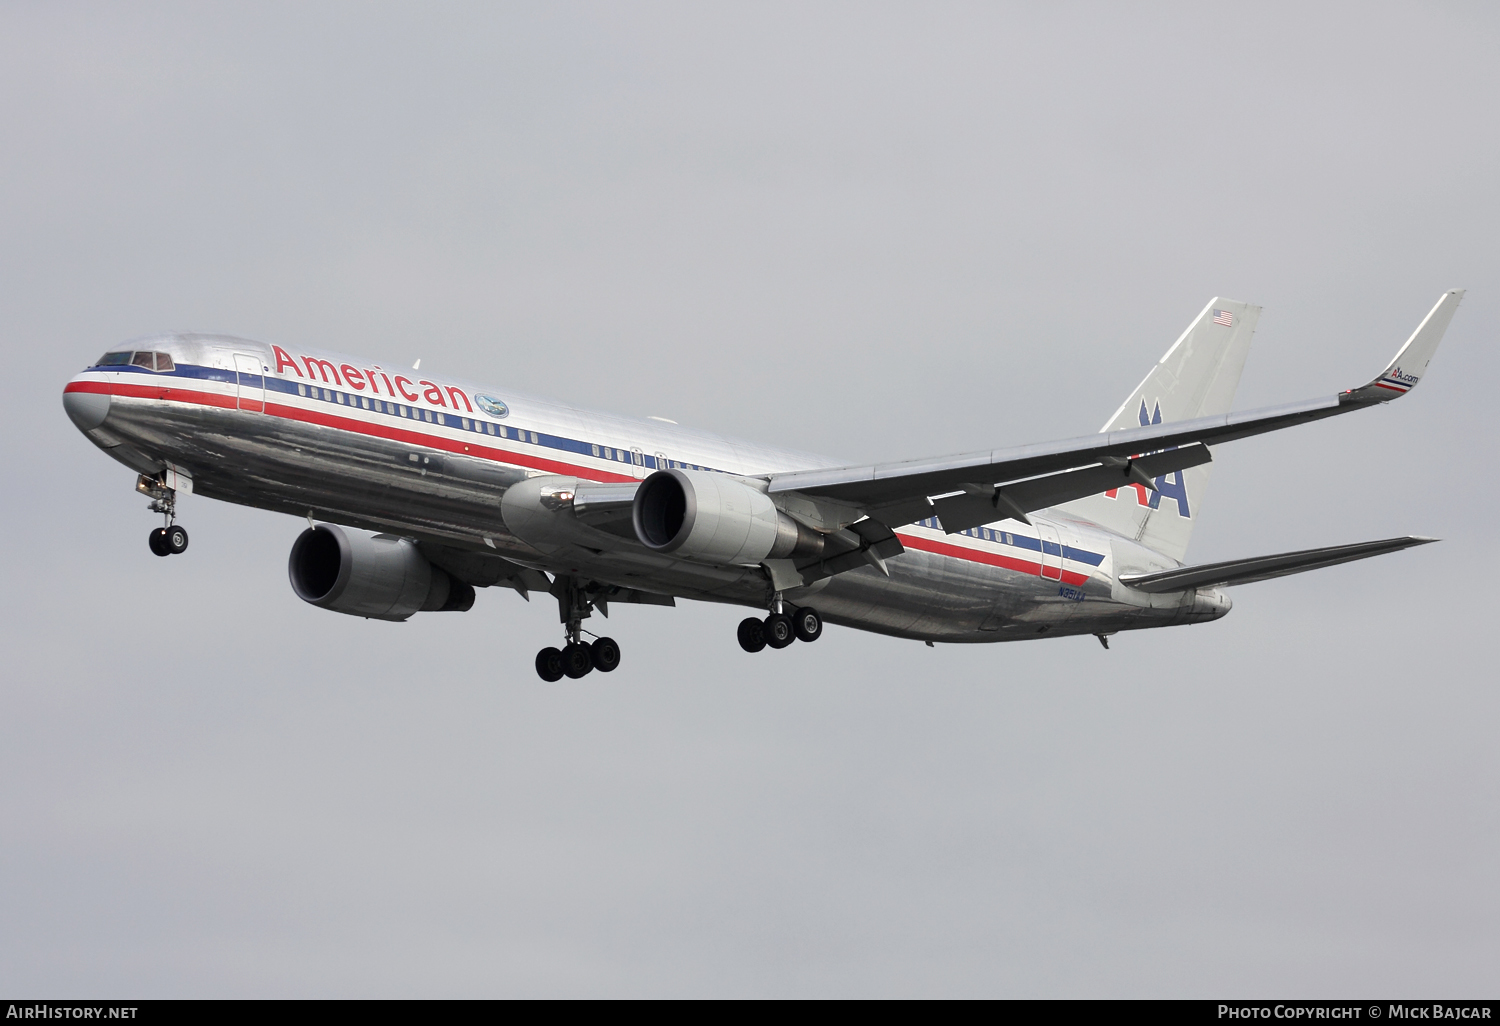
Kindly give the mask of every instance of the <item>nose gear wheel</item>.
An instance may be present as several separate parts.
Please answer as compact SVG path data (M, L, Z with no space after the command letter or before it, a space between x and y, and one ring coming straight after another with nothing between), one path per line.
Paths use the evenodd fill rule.
M148 506L149 511L160 513L164 516L164 526L152 530L148 536L148 545L153 555L164 556L184 553L188 546L188 535L185 529L175 523L175 489L166 487L161 476L151 477L140 475L135 489L153 500Z

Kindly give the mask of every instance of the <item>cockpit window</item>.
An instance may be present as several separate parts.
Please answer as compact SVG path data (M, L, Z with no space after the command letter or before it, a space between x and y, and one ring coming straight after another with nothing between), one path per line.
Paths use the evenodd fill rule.
M128 365L156 372L166 372L175 370L174 361L169 354L157 352L137 351L133 353L107 353L96 366L115 366Z

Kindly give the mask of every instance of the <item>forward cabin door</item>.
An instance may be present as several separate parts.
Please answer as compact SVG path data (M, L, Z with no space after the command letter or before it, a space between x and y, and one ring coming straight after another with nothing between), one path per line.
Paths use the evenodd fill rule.
M234 354L234 361L237 374L238 390L238 409L251 412L264 412L265 388L261 362L258 357L242 354Z

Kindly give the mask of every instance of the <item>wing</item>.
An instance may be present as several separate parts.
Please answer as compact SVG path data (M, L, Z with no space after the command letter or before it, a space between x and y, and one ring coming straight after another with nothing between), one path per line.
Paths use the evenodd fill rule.
M1444 294L1383 372L1367 384L1326 398L1245 412L1107 432L1056 442L887 464L800 471L770 476L769 492L783 497L788 512L798 513L797 497L805 500L804 510L825 501L849 520L864 514L894 528L937 514L948 534L1005 518L1024 519L1027 513L1134 483L1152 487L1156 476L1208 462L1212 445L1315 421L1388 402L1410 390L1420 380L1464 293L1455 289Z

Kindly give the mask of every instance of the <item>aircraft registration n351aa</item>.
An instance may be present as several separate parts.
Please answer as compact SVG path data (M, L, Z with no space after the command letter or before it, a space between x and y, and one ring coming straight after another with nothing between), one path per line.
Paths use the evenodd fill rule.
M1333 396L1242 413L1229 412L1261 308L1217 297L1207 305L1096 435L896 463L857 466L695 431L656 419L632 419L352 357L210 334L164 333L113 347L64 387L67 416L92 442L137 474L136 487L165 520L148 538L156 555L182 554L189 538L176 519L178 495L188 493L308 517L288 560L292 589L304 601L340 613L399 622L418 612L470 610L479 587L547 593L558 601L563 644L539 651L535 670L547 681L617 668L620 645L583 627L612 603L674 605L676 597L723 602L758 610L739 624L737 641L749 653L817 640L827 623L928 642L996 642L1093 634L1104 644L1118 631L1213 621L1231 609L1223 588L1387 553L1434 539L1408 536L1193 566L1183 563L1210 469L1212 446L1393 401L1418 385L1464 293L1445 292L1385 369L1368 383Z

